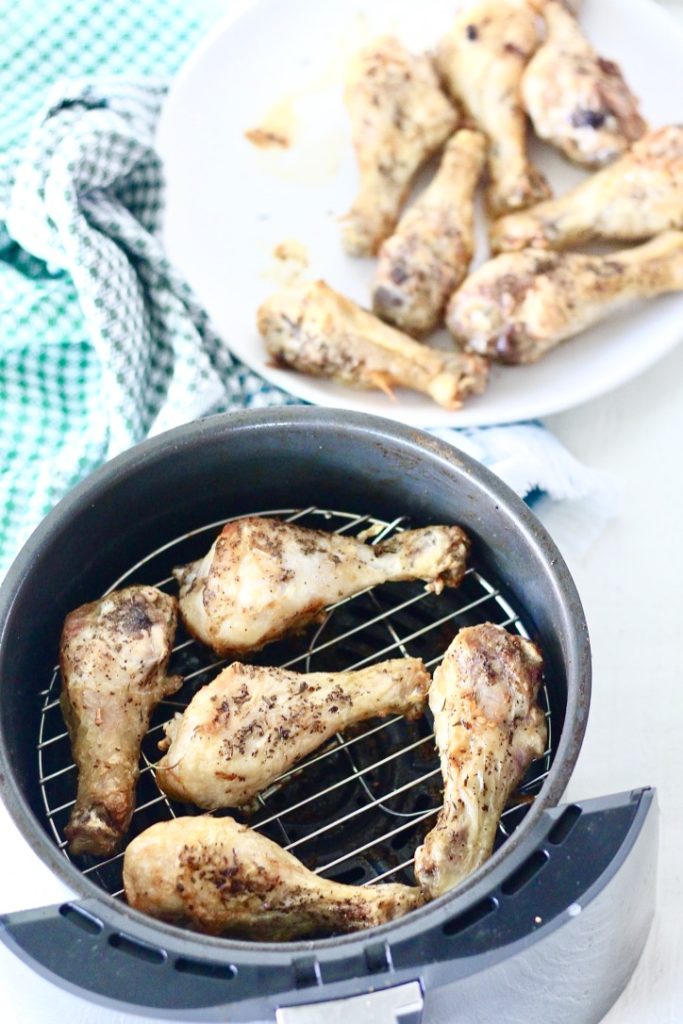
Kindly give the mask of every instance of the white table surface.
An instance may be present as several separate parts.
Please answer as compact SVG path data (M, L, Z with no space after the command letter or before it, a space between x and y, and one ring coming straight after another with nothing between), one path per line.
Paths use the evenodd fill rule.
M683 346L641 377L618 391L575 410L551 418L547 423L579 459L611 474L621 489L618 516L582 558L565 553L583 600L592 638L595 686L586 738L566 796L578 800L646 785L657 786L661 815L658 909L644 956L626 990L602 1024L681 1024L683 1017L683 668L681 656L683 577ZM3 1024L46 1024L68 1020L70 1024L140 1024L148 1019L103 1009L68 994L37 976L0 944L0 1019ZM27 845L0 804L1 865L0 876L0 909L4 912L55 902L69 895ZM665 1L683 19L683 0ZM553 510L544 517L552 533Z

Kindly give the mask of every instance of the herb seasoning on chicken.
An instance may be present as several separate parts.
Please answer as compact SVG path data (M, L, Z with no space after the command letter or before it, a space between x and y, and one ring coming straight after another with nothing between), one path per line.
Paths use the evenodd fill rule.
M439 147L455 128L460 117L440 88L437 77L428 56L413 56L394 37L383 37L372 43L356 56L350 68L345 97L351 120L353 141L359 168L359 191L344 225L344 243L348 254L356 256L374 256L382 241L392 233L411 182L418 169Z
M637 101L629 89L618 66L598 55L583 34L577 21L563 0L539 0L548 33L546 39L531 59L522 77L522 94L526 110L539 137L550 142L578 164L599 168L623 154L646 130L646 123L640 115Z
M373 310L378 316L410 334L421 335L437 327L441 320L448 297L466 275L474 252L474 197L485 159L486 143L481 133L463 129L456 133L446 146L438 171L429 186L402 217L396 231L382 246L373 291Z
M444 783L444 804L436 823L415 855L415 878L431 898L442 895L481 865L491 855L499 820L512 791L520 783L533 759L543 755L548 731L543 713L536 701L544 665L539 650L530 641L507 633L502 627L489 623L460 630L435 673L429 695Z
M646 239L672 228L683 229L683 126L669 126L652 131L640 138L623 157L585 180L558 199L542 203L523 212L505 216L494 223L491 230L491 242L494 251L510 251L533 246L561 249L594 240L635 241Z
M420 343L392 327L331 288L322 280L302 286L281 290L263 303L257 314L258 328L276 365L314 376L329 379L347 386L382 390L393 400L393 387L403 387L426 394L446 409L458 409L465 399L484 391L488 376L488 362L480 357L460 352L444 352Z
M195 695L185 712L166 724L165 756L155 767L156 778L161 789L174 799L193 803L205 809L240 806L257 795L281 775L339 731L372 717L400 713L411 719L423 714L431 678L420 659L404 658L379 663L358 671L302 674L277 668L259 667L234 663Z
M488 165L490 180L487 196L489 209L495 215L534 204L550 195L550 189L541 172L529 160L526 147L526 118L521 104L520 85L525 65L539 43L537 14L530 0L482 0L459 13L451 30L440 43L437 53L437 67L454 99L461 102L477 127L487 134L489 142Z
M470 540L458 526L434 526L404 532L373 546L354 538L305 528L298 525L264 517L246 517L228 523L204 558L174 571L180 585L180 613L189 631L220 655L241 654L253 651L315 620L328 605L367 588L387 581L424 580L437 593L445 586L458 586L464 574Z
M333 882L309 871L298 859L267 838L228 817L195 816L155 824L134 839L125 851L123 877L128 905L154 917L204 933L256 940L287 941L312 935L349 933L386 923L420 906L425 898L418 888L392 883L361 887Z
M683 290L683 232L669 231L643 245L606 256L597 256L532 249L499 255L478 268L452 297L447 314L447 324L454 337L474 351L509 364L534 362L564 339L574 335L638 299L647 299L669 292Z
M61 707L69 731L74 759L78 769L77 798L65 830L71 853L107 856L114 852L127 831L133 811L141 741L146 732L152 712L160 700L178 690L182 678L165 676L176 628L177 600L150 586L135 586L111 593L100 600L78 608L67 616L62 632L60 656L62 678Z

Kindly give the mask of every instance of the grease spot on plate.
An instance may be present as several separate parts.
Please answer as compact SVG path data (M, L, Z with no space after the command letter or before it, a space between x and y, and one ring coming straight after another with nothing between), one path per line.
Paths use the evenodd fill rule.
M284 286L293 285L300 282L309 265L309 255L308 248L301 242L291 237L276 244L272 251L275 263L263 272L262 276L271 279Z

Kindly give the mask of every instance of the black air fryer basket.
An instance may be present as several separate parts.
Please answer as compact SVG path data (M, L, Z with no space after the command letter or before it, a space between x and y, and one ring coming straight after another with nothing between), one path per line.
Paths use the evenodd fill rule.
M347 412L300 408L218 416L169 432L118 457L79 486L50 514L19 555L0 591L0 763L3 797L25 838L76 895L72 902L0 917L0 936L18 955L56 983L101 1002L171 1020L314 1022L421 1022L584 1024L599 1021L626 983L642 950L653 913L656 851L656 805L649 789L558 807L583 739L590 697L590 653L586 625L576 589L554 544L524 504L493 475L455 449L407 427ZM63 832L75 795L76 775L58 702L60 681L55 662L65 613L115 587L146 582L175 592L169 570L204 553L227 519L257 512L353 535L373 525L378 540L410 526L458 522L474 538L470 568L462 586L436 597L417 584L385 585L338 604L320 627L268 647L258 660L308 671L358 667L401 654L422 657L432 670L460 627L490 620L540 643L547 667L540 699L548 720L549 742L502 818L494 854L465 884L402 919L363 933L314 941L268 944L205 937L151 919L127 907L122 897L121 855L107 859L69 856ZM338 736L259 798L259 807L245 821L292 851L310 868L340 881L369 886L385 880L410 882L413 852L433 823L440 804L440 775L428 717L413 724L395 716ZM159 820L190 811L163 796L151 770L163 724L217 673L220 662L180 632L170 668L186 677L182 690L158 707L144 745L131 837Z

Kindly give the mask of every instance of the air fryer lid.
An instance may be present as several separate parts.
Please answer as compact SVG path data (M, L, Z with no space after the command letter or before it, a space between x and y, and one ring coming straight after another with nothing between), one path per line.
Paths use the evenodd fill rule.
M590 915L572 910L580 893L608 887L637 859L631 847L652 855L650 793L563 811L550 810L564 790L585 730L590 684L589 644L579 598L557 549L527 508L490 473L451 447L397 424L344 412L299 408L216 417L167 433L132 450L101 469L63 500L30 539L0 590L0 743L5 799L25 837L84 901L3 918L1 936L39 970L107 1002L186 1019L224 1019L245 1020L272 1019L275 1009L417 981L429 991L481 973L481 956L490 970L509 959L521 942L532 952L584 925ZM45 785L40 785L36 741L41 725L41 693L49 682L65 613L108 588L141 559L207 523L259 510L338 509L350 516L372 516L389 524L408 514L413 525L458 521L474 536L473 562L484 580L492 579L525 630L539 638L546 658L553 733L552 765L528 814L490 861L461 888L390 926L341 939L267 946L205 938L147 919L107 894L58 851L46 814ZM649 909L618 933L632 954L620 957L621 973L643 943ZM551 982L561 991L571 972ZM642 907L649 908L649 890L642 893ZM596 827L609 814L610 828ZM539 977L547 985L547 967Z

